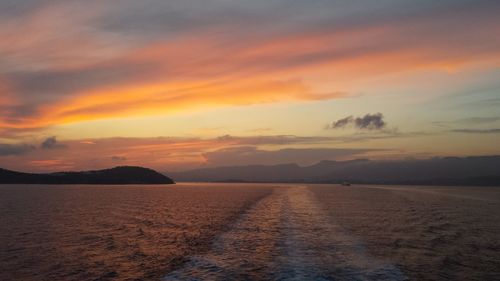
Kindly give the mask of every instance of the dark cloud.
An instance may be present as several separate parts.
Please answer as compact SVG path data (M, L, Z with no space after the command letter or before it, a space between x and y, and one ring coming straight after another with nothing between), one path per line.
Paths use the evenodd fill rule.
M459 133L476 134L495 134L500 133L500 128L494 128L492 129L455 129L451 131L454 132Z
M55 136L45 139L41 144L40 147L43 149L56 149L63 148L67 147L65 145L58 142Z
M19 155L25 154L35 149L33 146L25 144L0 144L0 156Z
M381 113L377 113L375 114L366 114L365 116L361 117L357 117L354 121L355 128L356 127L360 129L377 130L384 128L387 125L383 119L383 115Z
M361 117L357 117L349 116L338 120L333 122L328 128L335 129L344 128L351 125L358 129L365 130L380 130L385 128L386 124L383 119L384 117L382 113L376 113L374 114L367 114Z
M348 117L343 118L333 122L331 126L332 129L344 128L345 127L354 121L352 116L348 116Z

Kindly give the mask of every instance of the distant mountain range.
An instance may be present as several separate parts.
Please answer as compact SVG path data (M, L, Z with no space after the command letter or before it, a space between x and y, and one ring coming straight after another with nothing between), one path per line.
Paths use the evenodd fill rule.
M172 173L172 177L179 181L224 182L296 182L319 183L340 183L346 181L353 183L429 185L479 185L500 186L500 156L479 156L475 157L442 157L423 160L373 161L364 159L348 161L322 161L314 165L302 167L296 164L269 165L258 165L208 168Z
M44 174L23 173L0 168L0 184L174 184L173 180L151 169L140 167L124 166L102 170L75 172L63 172Z

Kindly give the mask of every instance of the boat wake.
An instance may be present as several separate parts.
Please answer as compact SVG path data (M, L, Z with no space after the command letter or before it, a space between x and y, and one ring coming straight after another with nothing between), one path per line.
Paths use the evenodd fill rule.
M183 267L168 274L163 280L243 280L247 279L258 280L407 280L406 276L394 265L374 257L367 253L361 241L351 236L324 211L312 192L305 186L294 185L275 189L273 193L262 199L244 214L240 218L229 231L222 234L215 241L211 250L204 254L190 257L188 262Z

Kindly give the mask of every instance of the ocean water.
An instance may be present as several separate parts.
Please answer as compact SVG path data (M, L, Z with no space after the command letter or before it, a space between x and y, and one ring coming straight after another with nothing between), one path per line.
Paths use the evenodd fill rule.
M0 280L279 280L500 280L500 188L464 187L356 186L283 184L178 184L174 186L94 186L0 185Z

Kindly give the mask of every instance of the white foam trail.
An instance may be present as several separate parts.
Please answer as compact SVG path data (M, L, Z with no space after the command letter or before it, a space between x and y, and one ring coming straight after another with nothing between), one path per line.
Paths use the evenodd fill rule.
M368 254L360 241L354 238L338 225L332 222L332 218L325 212L306 186L291 186L286 188L277 188L274 193L263 199L241 217L231 230L221 235L215 242L211 251L205 255L192 257L184 267L167 275L164 280L260 280L408 280L395 265L376 259Z
M369 255L360 241L351 235L340 226L334 223L331 218L322 208L312 193L304 186L299 186L288 190L287 200L289 205L290 213L285 224L288 230L287 241L287 253L284 257L284 264L293 274L283 278L288 280L333 280L407 280L404 274L394 265L377 259Z

